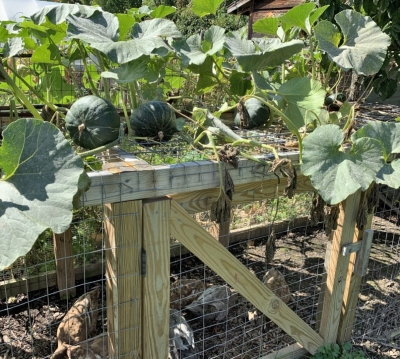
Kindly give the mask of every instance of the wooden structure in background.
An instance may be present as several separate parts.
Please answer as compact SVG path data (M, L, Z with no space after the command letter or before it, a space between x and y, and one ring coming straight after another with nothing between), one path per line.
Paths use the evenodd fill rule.
M253 34L252 25L258 20L262 19L266 17L275 17L280 15L286 12L295 6L300 4L304 2L304 0L234 0L227 8L227 13L230 14L245 15L249 16L248 31L248 37L251 38L257 34Z

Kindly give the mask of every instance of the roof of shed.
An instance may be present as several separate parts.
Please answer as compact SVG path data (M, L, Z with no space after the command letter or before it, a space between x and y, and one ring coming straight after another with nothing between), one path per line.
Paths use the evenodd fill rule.
M252 0L237 0L235 1L227 7L227 13L231 13L238 10L246 5L248 5L250 4Z

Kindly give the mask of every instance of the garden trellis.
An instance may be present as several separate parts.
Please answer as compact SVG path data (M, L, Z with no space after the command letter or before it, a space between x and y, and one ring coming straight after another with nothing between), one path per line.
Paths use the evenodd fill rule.
M318 18L326 8L304 3L277 20L269 20L257 25L278 38L248 40L244 31L228 32L214 25L201 36L194 35L184 40L173 22L162 18L174 9L166 7L133 9L127 16L117 16L89 7L65 4L56 9L45 9L33 16L9 32L4 56L12 58L21 50L18 44L22 40L34 47L31 66L18 69L12 62L1 65L2 89L15 95L35 119L14 119L20 109L10 102L12 117L3 133L0 150L2 215L0 219L3 306L1 355L19 357L74 357L83 352L114 358L216 357L237 358L299 357L314 352L324 344L349 341L355 328L356 344L376 354L377 350L363 339L375 330L364 333L356 316L358 295L363 285L378 285L357 311L382 306L378 290L381 272L377 268L365 282L368 258L381 263L392 289L393 305L387 306L387 315L396 309L398 261L378 252L388 244L398 250L395 210L399 183L397 158L399 131L392 115L389 121L368 120L356 115L357 104L334 102L341 109L333 113L325 100L329 78L334 65L369 77L382 66L389 40L373 21L350 9L336 15L337 28ZM80 117L73 111L52 103L53 75L61 68L66 73L77 58L82 60L86 85L96 98L102 95L122 120L118 138L94 148L71 137L71 117ZM151 108L154 98L169 109L173 134L164 127L149 135L137 136L134 119L142 103ZM376 334L384 354L396 355L396 323L383 319ZM250 111L245 105L251 97L263 109L265 125L255 129L249 126ZM331 64L326 74L319 68L317 43L330 56ZM304 41L293 37L292 26L301 27L310 42L306 56L297 55L304 50ZM379 223L393 224L370 250ZM42 70L44 88L24 76ZM203 15L216 10L201 1L193 7ZM349 22L356 28L342 44L332 41L348 31ZM37 99L51 115L48 122L33 104ZM18 231L5 232L9 222L19 222ZM364 47L366 37L375 37L374 46ZM228 112L235 117L237 129L225 117ZM86 93L73 81L73 87L82 98ZM367 57L375 60L367 64L353 59ZM92 124L79 123L79 131L86 131ZM67 34L70 40L59 54L61 44ZM152 125L162 126L162 119L154 116ZM85 114L92 115L97 111L85 105ZM102 126L97 126L90 136L97 136ZM89 53L95 58L94 64L88 63ZM26 326L15 325L20 317ZM34 35L38 44L28 41ZM23 186L23 180L36 186Z

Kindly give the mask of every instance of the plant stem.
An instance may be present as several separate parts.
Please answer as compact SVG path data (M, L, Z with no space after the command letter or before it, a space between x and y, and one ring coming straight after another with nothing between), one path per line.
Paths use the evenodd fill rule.
M87 53L80 41L77 41L77 44L82 56L82 61L84 65L84 69L90 85L91 89L96 96L99 97L101 97L100 96L95 85L94 86L93 80L90 74L86 58Z
M102 78L102 82L104 87L104 96L107 100L111 102L111 97L108 79ZM95 50L96 57L97 57L100 70L103 72L106 70L104 63L103 58L100 52L101 51Z
M328 71L327 71L324 83L324 85L323 85L325 90L327 89L329 82L331 73L333 68L334 63L335 62L331 61L328 68Z
M315 80L315 67L314 50L314 45L313 38L314 37L310 36L310 41L309 50L311 58L312 70L312 80Z
M2 74L6 81L8 85L11 89L15 96L17 98L24 104L26 108L30 111L34 118L38 119L43 120L39 113L33 105L32 105L23 92L22 92L4 69L3 65L0 62L0 73Z
M135 85L133 82L130 82L129 85L130 93L131 111L135 110L138 106L136 94L136 90Z
M117 145L120 144L120 138L118 138L118 139L103 146L87 151L79 153L78 154L83 158L89 156L91 156L104 151Z
M48 106L49 108L55 112L59 112L61 117L65 119L65 115L60 110L64 108L59 108L50 102L48 101L34 88L22 77L20 76L16 70L8 66L7 66L20 81L24 83L24 84L39 100L43 102L43 104Z

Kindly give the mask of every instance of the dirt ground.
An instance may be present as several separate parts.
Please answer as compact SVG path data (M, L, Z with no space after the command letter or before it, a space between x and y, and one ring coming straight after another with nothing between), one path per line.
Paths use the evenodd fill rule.
M369 269L361 290L352 341L356 348L363 350L369 358L400 358L400 314L399 229L397 220L375 218L373 226L375 234ZM306 227L279 235L276 240L277 250L273 261L266 266L264 261L266 237L235 244L230 247L230 251L260 279L268 268L275 268L283 273L293 296L293 300L288 304L303 320L314 328L318 325L318 304L324 269L324 260L327 238L322 228ZM212 358L258 358L295 342L291 338L265 317L259 313L242 297L233 291L227 318L217 322L208 323L201 319L192 317L183 307L182 313L188 321L194 333L196 353L191 355L182 352L182 357L207 359ZM48 292L42 291L27 295L22 293L7 303L4 298L0 302L0 359L49 358L57 346L56 331L59 323L73 302L68 303L59 299L55 288L48 288ZM194 256L185 254L171 259L171 283L177 278L196 278L208 285L225 284L221 279ZM77 296L99 284L104 287L104 278L91 278L90 286L79 283L77 290ZM104 308L98 316L96 335L107 329L106 312ZM105 289L99 303L100 307L105 303Z

